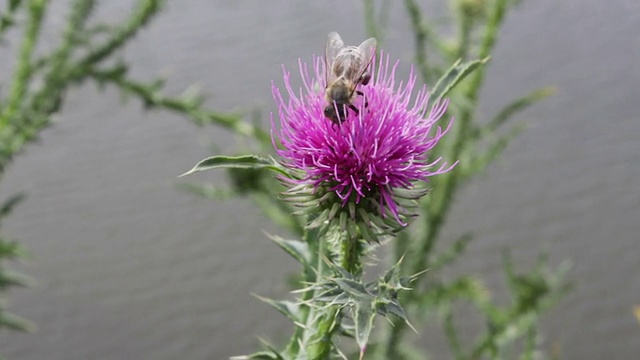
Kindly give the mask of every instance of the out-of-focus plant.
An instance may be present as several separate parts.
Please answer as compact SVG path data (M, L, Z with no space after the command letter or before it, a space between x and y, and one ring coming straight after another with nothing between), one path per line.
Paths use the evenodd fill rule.
M149 83L137 82L129 76L127 63L119 59L117 53L161 10L164 0L132 0L132 10L129 16L121 22L110 24L89 22L91 15L98 2L94 0L72 0L68 6L66 22L58 42L47 46L48 51L40 50L38 46L47 10L51 2L46 0L7 0L0 16L0 39L3 43L3 51L9 51L7 38L21 37L18 48L14 49L16 59L13 68L13 74L8 84L2 84L2 96L0 100L0 178L19 152L38 138L40 132L51 124L52 117L62 110L67 92L73 87L88 82L94 82L100 86L113 85L125 94L143 101L147 108L172 111L183 115L197 125L214 124L240 134L265 140L269 137L239 114L226 114L206 109L198 95L188 92L178 97L165 96L162 92L164 82L160 79ZM4 296L11 287L28 285L29 279L6 269L6 262L20 258L24 252L18 242L0 236L0 293ZM33 324L7 311L5 303L3 299L0 303L0 328L30 330L34 328ZM0 222L24 198L23 194L10 197L0 205Z
M545 257L541 257L536 267L528 272L517 275L509 256L505 256L504 267L511 302L503 307L491 299L491 292L476 275L464 275L448 280L441 273L442 269L453 264L462 254L472 239L472 234L467 234L456 240L448 250L438 250L438 245L442 240L441 232L458 191L500 155L508 144L523 128L522 124L510 122L513 116L554 92L550 87L535 90L506 104L499 112L489 119L478 118L478 106L487 68L482 66L450 93L451 102L448 110L456 119L452 134L439 142L435 152L447 158L460 160L459 166L432 180L433 192L421 200L418 231L401 233L395 245L395 257L405 254L401 272L410 274L427 268L430 272L400 299L413 314L437 314L455 359L515 358L518 348L522 359L532 359L539 351L538 316L557 301L570 287L561 277L566 270L565 265L554 271L549 269ZM520 1L500 0L450 0L450 11L444 18L450 22L431 21L426 17L427 10L415 0L405 0L404 4L414 36L415 62L424 81L428 83L440 77L452 62L487 57L492 53L507 12ZM380 339L379 359L424 359L419 349L413 348L405 341L407 325L400 322L383 330ZM471 304L484 319L485 329L472 344L465 344L458 331L456 305L460 303ZM364 0L367 30L381 38L384 32L387 13L384 2L377 12L374 0ZM429 316L421 316L422 321L430 321Z

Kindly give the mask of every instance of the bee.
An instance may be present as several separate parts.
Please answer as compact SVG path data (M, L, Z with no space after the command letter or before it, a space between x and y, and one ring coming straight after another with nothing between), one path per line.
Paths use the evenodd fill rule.
M369 67L372 61L376 46L376 38L368 38L358 46L345 46L339 34L332 31L328 36L325 51L325 78L326 82L325 97L327 103L324 109L324 116L338 125L345 120L348 108L358 115L359 111L353 104L357 95L364 95L361 91L357 90L357 85L367 85L371 78Z

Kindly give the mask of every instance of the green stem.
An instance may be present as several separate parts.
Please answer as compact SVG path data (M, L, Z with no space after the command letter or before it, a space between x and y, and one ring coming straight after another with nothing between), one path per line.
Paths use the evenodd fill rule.
M429 215L426 220L428 224L428 233L418 250L418 261L410 268L414 272L418 272L428 267L432 250L452 203L453 196L463 179L459 168L454 168L445 178L444 186L437 190L444 195L430 202ZM472 76L468 90L464 93L469 105L463 109L458 123L451 155L453 159L458 159L461 155L467 142L470 131L470 124L473 118L474 110L477 106L479 92L484 79L485 67L480 67ZM499 27L503 19L506 6L506 0L498 0L485 31L480 51L479 58L484 58L489 55L495 44ZM417 290L408 294L417 294Z
M164 0L140 0L137 8L133 13L127 22L117 29L114 33L107 41L90 53L80 61L79 71L82 73L84 67L97 63L105 59L116 50L120 48L144 26L148 23L153 16L160 10Z
M335 332L338 328L342 317L340 307L335 305L325 311L325 313L315 327L315 333L310 340L310 346L308 354L310 360L324 360L329 358L333 344L332 339ZM362 243L359 239L347 236L342 240L341 253L341 267L357 277L361 276L361 271L362 267L361 260L363 253Z
M363 249L362 244L357 238L348 238L342 242L342 262L341 266L350 273L359 278L362 270L362 265L360 261L362 254Z
M299 326L295 326L294 332L284 352L292 359L296 359L299 355L301 349L300 344L305 335L305 330L310 324L310 320L313 316L313 309L305 304L312 299L314 295L312 291L305 291L300 300L303 305L301 305L301 323L305 324L305 328ZM312 262L315 262L317 271L320 273L324 267L324 263L320 254L324 254L326 250L323 242L317 240L317 231L311 231L305 228L302 238L309 246L310 251L313 257ZM311 269L304 269L303 275L305 283L314 283L316 280L316 273Z
M46 69L41 86L38 90L28 94L23 91L21 100L23 108L28 109L14 114L11 121L12 127L2 134L2 140L10 141L10 146L0 155L0 172L11 159L14 154L20 151L25 144L35 139L40 131L49 124L50 115L59 110L64 94L70 83L67 75L69 71L69 63L76 40L77 34L82 32L84 24L95 2L94 0L75 0L72 5L72 9L63 34L63 40L56 50L46 57L46 66L32 67L30 71L29 78L33 76L34 71Z
M338 326L340 319L340 309L336 306L332 306L317 324L314 330L317 333L311 337L309 344L309 349L307 354L309 360L324 360L329 359L332 347L332 338L334 333Z
M47 0L31 0L28 6L29 15L17 62L17 69L13 78L7 104L0 116L0 128L2 128L11 122L16 113L20 108L33 73L31 60L41 27L43 17L47 4Z
M70 85L67 76L69 69L69 64L76 42L76 38L83 30L87 18L94 7L96 1L92 0L77 0L72 3L72 11L68 19L63 35L63 39L59 47L50 55L49 60L48 70L44 78L43 85L33 97L29 107L37 113L44 114L45 121L41 123L36 122L41 119L31 119L24 117L23 125L34 126L39 129L47 125L49 115L57 111L61 102L66 89Z
M534 358L536 347L537 331L534 325L528 332L526 336L524 350L523 348L523 353L521 359L524 360L534 360Z
M454 61L459 59L466 60L468 56L468 52L470 48L469 43L470 39L471 31L473 27L473 20L464 14L461 14L460 17L458 35L457 47L456 56Z
M363 4L364 8L365 30L368 35L377 39L377 47L381 49L384 42L384 34L386 30L390 13L391 1L389 0L383 0L378 12L379 16L376 18L375 0L364 0Z
M365 28L368 35L373 37L378 38L378 28L375 16L375 6L373 0L364 0L363 4L364 6L364 10Z
M415 40L416 64L424 81L429 82L431 75L427 60L427 51L426 46L428 38L428 31L422 15L422 12L419 6L415 0L405 0L405 6L410 17Z
M463 360L464 356L459 339L457 333L453 319L453 314L451 309L448 309L445 316L444 321L444 326L445 334L449 343L449 346L452 350L456 360Z
M416 251L415 261L408 266L409 273L417 273L429 267L432 252L449 210L455 193L462 181L462 173L458 168L454 168L450 173L442 175L445 179L437 190L442 195L438 197L432 196L428 205L424 207L428 216L425 218L426 234ZM451 158L458 159L462 153L469 137L470 131L470 126L477 103L480 89L484 79L485 68L481 66L472 76L464 96L468 105L463 108L456 125L457 130L454 134ZM500 26L502 23L507 6L507 0L498 0L494 6L485 29L478 57L485 58L490 54L496 42ZM403 335L407 327L405 323L398 323L391 330L385 343L385 356L389 359L400 357L398 350ZM405 2L414 24L414 32L420 29L417 21L422 17L414 0L406 0ZM414 303L422 293L420 289L420 283L417 283L412 291L408 292L404 302L408 305ZM416 32L416 50L419 62L424 51L421 46L426 41ZM429 81L427 74L423 70L423 81Z
M15 14L22 4L24 0L9 0L6 4L6 9L0 16L0 40L2 40L6 32L11 28L12 28L15 23Z

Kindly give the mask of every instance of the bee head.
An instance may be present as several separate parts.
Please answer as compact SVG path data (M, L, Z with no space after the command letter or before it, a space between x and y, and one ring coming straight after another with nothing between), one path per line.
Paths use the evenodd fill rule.
M323 113L326 118L337 124L341 124L344 120L346 115L345 111L345 107L342 105L337 105L337 111L333 104L329 105L327 105L324 109Z

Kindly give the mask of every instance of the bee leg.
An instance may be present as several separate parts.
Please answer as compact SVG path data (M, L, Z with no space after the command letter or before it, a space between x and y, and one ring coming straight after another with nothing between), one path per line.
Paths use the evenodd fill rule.
M349 106L349 110L350 108L355 114L357 116L359 115L359 111L355 106L350 104Z
M367 106L368 108L368 101L366 97L365 97L363 92L358 90L356 92L357 95L363 96L363 97L365 101L364 105L366 109Z

